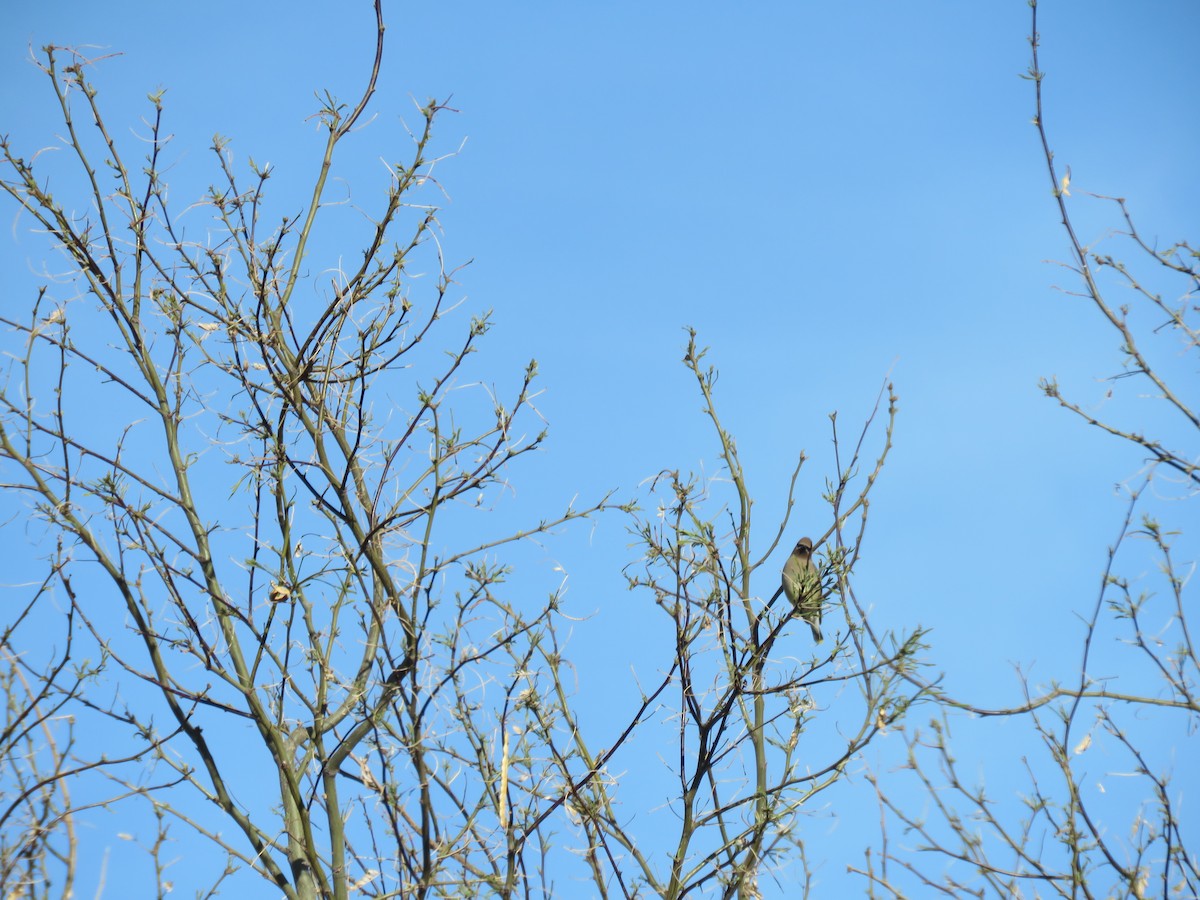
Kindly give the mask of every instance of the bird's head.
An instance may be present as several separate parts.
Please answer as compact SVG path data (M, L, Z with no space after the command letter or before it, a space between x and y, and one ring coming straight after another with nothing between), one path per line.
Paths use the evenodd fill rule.
M795 546L793 553L801 555L811 555L813 548L813 543L810 537L802 537Z

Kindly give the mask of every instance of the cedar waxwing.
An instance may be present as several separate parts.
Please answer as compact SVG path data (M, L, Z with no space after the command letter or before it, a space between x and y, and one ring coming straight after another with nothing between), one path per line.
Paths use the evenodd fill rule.
M813 542L809 537L803 537L796 545L784 566L782 574L782 583L784 592L793 605L796 614L810 624L815 642L820 643L823 638L820 623L822 614L823 594L819 571L812 559Z

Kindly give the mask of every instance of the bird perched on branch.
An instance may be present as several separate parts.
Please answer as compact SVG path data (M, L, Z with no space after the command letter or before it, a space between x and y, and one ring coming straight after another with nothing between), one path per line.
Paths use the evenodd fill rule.
M820 626L824 598L819 570L812 559L813 542L809 537L803 537L796 544L782 571L782 584L784 592L793 605L794 611L810 625L815 642L821 643L823 636Z

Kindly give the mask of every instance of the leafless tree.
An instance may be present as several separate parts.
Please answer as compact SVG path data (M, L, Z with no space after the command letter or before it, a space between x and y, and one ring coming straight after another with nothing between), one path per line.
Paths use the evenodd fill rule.
M1078 280L1070 294L1085 299L1118 336L1122 369L1108 380L1105 400L1141 390L1134 403L1110 403L1104 416L1091 411L1097 404L1068 398L1054 378L1040 383L1045 393L1087 424L1146 453L1145 470L1125 483L1126 510L1083 618L1075 678L1042 686L1025 680L1020 700L1007 708L986 708L915 679L941 703L941 712L923 729L909 730L908 761L900 773L878 773L874 781L883 813L882 840L859 871L867 878L872 896L928 896L1197 897L1200 893L1200 860L1178 770L1191 767L1200 717L1200 664L1187 618L1195 596L1189 582L1194 565L1177 550L1182 534L1174 522L1183 522L1200 486L1197 445L1200 423L1189 378L1195 374L1178 368L1181 354L1195 363L1200 345L1197 325L1200 253L1185 240L1157 247L1139 232L1125 200L1081 192L1052 153L1043 106L1044 75L1038 60L1037 3L1033 0L1031 81L1036 97L1035 119L1054 196L1073 256L1065 266ZM1020 800L1007 796L964 770L953 735L976 717L1029 729ZM1094 245L1079 238L1071 211L1081 202L1110 205L1119 221L1115 234ZM1146 429L1145 421L1157 422L1157 434Z
M359 222L366 236L351 267L326 262L321 249L337 158L373 98L383 52L384 12L376 0L374 63L354 104L327 97L317 116L326 139L316 177L297 214L274 214L270 167L237 162L226 139L213 141L218 181L197 204L173 204L165 180L169 142L162 93L152 95L137 162L107 124L88 57L51 45L39 57L65 128L57 151L21 156L11 135L0 140L4 192L53 253L31 302L4 306L6 369L0 393L0 481L24 505L5 536L33 549L40 572L0 631L6 706L0 823L0 880L5 896L65 896L78 888L78 820L91 809L115 817L150 859L158 897L180 889L170 846L185 834L190 890L207 897L260 877L285 897L552 895L557 871L585 872L599 894L682 896L700 889L752 898L761 879L804 857L798 814L879 731L898 721L919 689L905 680L920 637L875 634L851 587L872 490L890 448L896 397L889 392L883 449L862 478L875 413L847 452L833 420L839 456L827 488L828 523L818 540L836 641L810 656L778 591L781 560L768 561L792 525L790 514L763 541L751 529L749 480L716 413L714 377L691 335L685 363L697 379L727 478L719 484L664 471L650 488L651 517L605 496L505 532L495 525L507 482L545 437L535 405L536 362L498 389L473 360L492 322L463 313L438 238L436 124L445 103L421 106L408 159L390 164L390 184ZM521 547L574 522L622 508L642 546L628 585L669 617L674 639L650 666L653 683L599 750L566 680L561 583L538 603L511 579ZM678 829L660 853L661 827L614 813L632 735L665 732L675 747Z
M646 887L659 897L676 898L692 894L746 898L759 897L761 880L782 879L793 890L810 890L812 873L805 852L802 813L815 797L841 781L847 764L876 736L900 719L919 693L899 673L913 667L921 635L876 635L853 591L851 575L862 546L871 490L890 450L897 398L889 391L884 445L868 475L860 475L878 405L846 457L832 416L837 473L827 484L830 526L818 542L826 546L822 570L831 632L841 620L837 640L823 652L813 653L808 625L782 594L778 548L790 529L796 482L806 458L801 454L787 494L787 513L762 542L752 527L752 482L740 461L734 437L722 426L714 396L716 370L707 366L693 330L683 359L702 394L704 414L713 427L722 465L710 480L669 470L651 479L651 515L635 514L633 530L643 557L625 572L634 596L649 596L669 621L671 638L655 681L645 684L638 713L621 740L652 711L667 729L652 746L672 779L667 822L652 831L641 821L626 822L618 812L619 781L608 773L614 750L591 750L564 699L560 713L571 723L567 745L554 742L555 758L578 757L587 776L583 784L564 767L563 780L570 785L572 814L588 838L588 857L598 885L613 882L624 896L641 895Z

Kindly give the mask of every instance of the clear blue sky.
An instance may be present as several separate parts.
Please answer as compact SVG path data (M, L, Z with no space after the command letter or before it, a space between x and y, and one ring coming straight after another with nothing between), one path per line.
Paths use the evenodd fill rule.
M452 97L438 137L441 150L463 149L438 171L449 196L442 218L450 261L475 260L459 279L469 307L496 314L479 374L509 385L530 357L540 362L550 449L515 479L521 503L546 512L615 487L625 497L661 468L716 469L718 452L681 359L685 325L695 326L721 372L717 398L749 472L764 542L775 523L797 452L808 451L795 537L827 527L819 496L830 469L828 413L836 409L847 429L863 420L886 376L901 396L895 451L877 490L857 589L885 625L932 627L930 656L952 686L986 703L1017 700L1016 663L1042 681L1073 672L1079 611L1089 609L1122 508L1112 486L1140 470L1140 455L1085 426L1038 393L1038 377L1057 375L1065 390L1095 409L1120 361L1116 339L1083 302L1054 289L1071 275L1046 261L1068 257L1034 127L1025 0L984 3L444 3L420 6L386 0L387 50L372 123L358 130L345 175L356 197L380 182L380 159L404 156L399 120L417 121L410 98ZM287 190L312 178L324 140L310 119L320 89L351 99L368 71L373 44L370 3L14 3L0 32L0 127L24 154L51 142L56 127L51 95L27 57L27 44L93 45L122 53L94 73L112 124L124 141L136 131L147 93L163 87L180 201L215 178L207 149L214 131L232 138L233 154L275 164L274 201L288 211ZM1083 240L1096 241L1119 223L1081 191L1123 196L1152 239L1198 238L1200 123L1194 115L1200 4L1044 1L1041 11L1047 128L1060 162L1071 166ZM595 614L571 644L583 677L631 689L630 666L654 670L661 651L629 637L640 617L619 573L631 553L617 517L548 549L567 571L575 611ZM828 886L859 856L864 824L830 814L817 838ZM25 272L32 238L5 228L0 254L5 272ZM1130 421L1153 430L1150 405L1129 406ZM26 293L8 291L6 305L24 304Z

